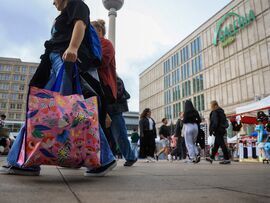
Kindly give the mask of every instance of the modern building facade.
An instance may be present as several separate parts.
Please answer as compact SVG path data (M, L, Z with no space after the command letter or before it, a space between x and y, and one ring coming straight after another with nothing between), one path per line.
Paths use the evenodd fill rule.
M36 63L23 62L19 59L15 58L6 58L0 57L0 114L4 114L7 116L7 120L12 121L25 121L26 105L26 100L29 82L36 70L38 64Z
M200 112L204 118L208 119L210 111L209 104L211 100L217 100L225 110L227 115L235 113L235 108L252 102L257 99L270 95L270 87L269 83L270 75L270 0L234 0L217 13L153 64L140 74L140 113L145 108L152 108L152 116L160 126L162 117L167 117L175 123L179 112L183 111L184 103L187 100L192 100L196 107Z

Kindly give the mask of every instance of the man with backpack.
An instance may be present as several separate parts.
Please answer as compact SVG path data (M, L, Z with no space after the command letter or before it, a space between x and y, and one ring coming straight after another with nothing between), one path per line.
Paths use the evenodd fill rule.
M210 115L210 135L213 136L211 135L215 136L215 140L213 150L212 148L212 153L210 156L210 158L206 158L206 160L212 164L212 163L217 152L219 148L220 147L221 147L223 152L224 160L219 163L222 164L230 164L229 156L227 147L225 143L224 137L226 134L226 128L228 128L228 122L225 114L223 109L219 107L218 102L216 101L212 101L211 104L211 109L212 111Z

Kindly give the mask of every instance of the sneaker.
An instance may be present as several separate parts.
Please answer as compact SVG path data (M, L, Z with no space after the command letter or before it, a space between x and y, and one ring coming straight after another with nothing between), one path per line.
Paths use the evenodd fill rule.
M155 163L157 161L152 157L148 156L147 159L149 162Z
M201 161L201 157L199 156L197 156L196 161L196 163L199 163Z
M85 177L102 177L104 176L109 172L114 169L117 165L117 164L116 160L115 160L110 163L104 166L86 171L84 174Z
M212 164L213 163L213 159L207 157L206 160L207 161L211 163Z
M187 159L189 160L187 160L183 163L189 164L194 163L193 160Z
M130 167L134 165L137 161L137 159L135 160L129 160L124 163L125 168L126 167Z
M28 169L19 168L14 166L9 165L6 165L2 166L0 170L0 174L12 175L16 175L31 176L39 176L40 174L40 170Z
M227 164L231 164L231 161L229 160L225 160L218 163L223 165Z

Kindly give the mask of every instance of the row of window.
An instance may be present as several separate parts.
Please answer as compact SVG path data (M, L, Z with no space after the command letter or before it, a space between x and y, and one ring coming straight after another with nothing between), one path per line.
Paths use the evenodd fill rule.
M11 72L13 70L15 72L17 72L26 73L24 74L28 73L28 68L25 66L16 66L6 65L0 64L0 71L4 71ZM30 73L33 74L35 73L36 69L36 67L30 67L29 70Z
M177 86L172 89L173 95L173 101L174 101L180 100L181 97L180 92L180 85Z
M165 104L167 104L171 103L171 90L167 90L166 92L165 90L164 97Z
M9 80L20 81L24 81L26 80L26 76L24 75L19 75L15 74L15 75L4 74L0 74L0 80L4 80L9 81Z
M23 94L14 94L0 93L0 99L4 99L19 100L23 100Z
M191 96L192 93L198 93L202 91L203 91L204 87L203 82L204 82L202 73L201 75L195 77L191 80L188 80L172 88L172 99L171 96L171 89L166 90L164 94L165 104L168 104L172 102L172 100L175 101L177 101L183 98ZM182 86L182 95L180 91L181 89L181 84Z
M201 71L202 71L202 56L200 55L196 57L191 61L192 63L192 73L193 75Z
M201 53L201 41L200 37L198 37L192 42L191 43L191 55L192 57L199 53L200 51Z
M16 119L21 119L21 115L23 114L17 113L9 113L8 115L8 119L11 120L15 118Z
M25 85L17 84L12 84L12 85L4 83L0 83L0 90L8 90L10 89L14 91L24 91L25 89Z
M193 92L196 93L197 93L203 90L204 89L203 82L203 75L200 75L194 78L193 79Z
M165 117L169 119L171 119L173 117L174 119L179 117L179 113L184 111L185 102L187 101L182 101L182 104L181 102L174 104L172 109L171 106L166 106L164 109ZM196 96L194 97L192 102L193 102L195 108L199 111L204 111L205 109L205 101L203 93L202 95Z
M14 109L21 110L23 105L21 104L19 104L11 103L9 106L10 109ZM0 104L0 108L2 109L6 109L7 107L7 103L3 102L1 103Z

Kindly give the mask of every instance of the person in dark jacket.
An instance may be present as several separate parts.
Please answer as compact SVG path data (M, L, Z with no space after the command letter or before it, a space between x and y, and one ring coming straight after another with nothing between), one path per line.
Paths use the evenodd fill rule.
M212 153L210 157L205 159L211 163L212 163L217 152L220 146L222 148L224 159L225 160L219 163L222 164L230 164L229 155L227 147L224 140L224 136L226 135L226 128L228 128L228 123L226 119L226 116L223 109L219 107L218 102L216 101L212 101L211 104L211 108L212 112L210 114L210 128L209 126L210 135L211 135L215 136L215 140L213 150L212 148Z
M197 146L196 147L196 142L198 134L199 128L199 124L201 123L201 119L199 114L197 110L194 107L191 101L189 100L188 99L185 103L184 116L183 122L184 134L186 145L188 151L189 157L190 158L189 162L197 163L200 162L199 152Z
M181 159L185 159L186 157L187 150L185 144L185 140L182 134L183 125L183 121L184 113L182 112L179 113L179 118L176 123L175 132L175 134L174 134L177 139L176 149L173 150L171 154L173 156L179 157L180 161Z
M151 118L151 111L149 108L145 108L140 117L139 127L140 129L140 152L139 157L143 159L145 159L146 158L148 162L155 162L154 155L156 147L155 138L157 137L156 126L155 122L153 118Z

